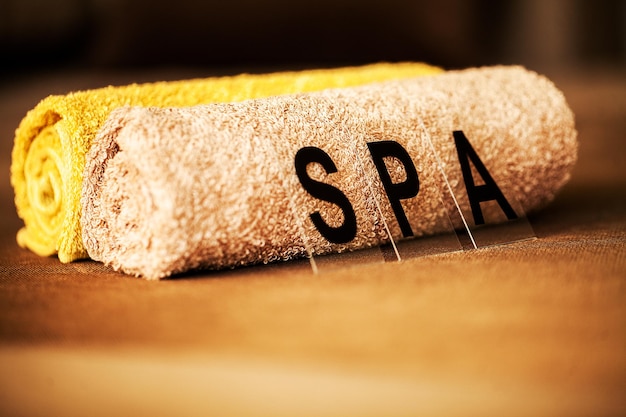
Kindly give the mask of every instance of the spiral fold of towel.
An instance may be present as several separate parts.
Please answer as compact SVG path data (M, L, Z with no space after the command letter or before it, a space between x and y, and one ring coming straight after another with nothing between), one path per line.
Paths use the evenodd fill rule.
M87 155L81 201L83 241L90 257L127 273L155 280L196 268L222 268L367 248L403 238L432 235L449 230L448 211L457 209L441 203L442 175L456 197L460 211L473 214L471 221L477 225L504 212L504 219L514 217L513 200L527 213L544 207L567 181L578 154L574 117L563 95L549 79L520 67L501 66L449 71L434 77L417 77L322 91L184 108L158 108L122 107L111 113Z

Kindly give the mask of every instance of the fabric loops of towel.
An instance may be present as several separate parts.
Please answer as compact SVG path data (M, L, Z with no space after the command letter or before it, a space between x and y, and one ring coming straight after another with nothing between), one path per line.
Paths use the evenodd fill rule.
M90 256L124 272L154 280L196 268L220 268L362 249L404 237L432 235L449 229L449 218L440 199L442 169L463 211L471 211L457 140L467 140L507 199L518 202L527 214L546 205L567 181L577 156L577 142L573 115L560 91L547 78L519 67L490 67L447 72L435 77L408 78L354 87L184 108L155 108L123 107L112 112L87 155L81 201L83 242ZM487 218L490 210L503 211L503 204L483 206Z

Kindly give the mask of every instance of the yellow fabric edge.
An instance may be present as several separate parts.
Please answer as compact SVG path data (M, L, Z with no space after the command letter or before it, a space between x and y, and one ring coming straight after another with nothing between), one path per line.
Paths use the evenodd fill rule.
M108 87L46 97L27 113L16 130L11 165L11 183L14 189L17 213L25 225L17 234L17 244L41 256L58 255L59 260L64 263L88 257L83 245L80 227L80 201L85 155L93 139L111 111L122 106L139 106L176 107L221 102L232 102L271 96L354 86L393 79L434 75L444 71L440 68L423 63L405 62L401 63L379 63L361 66L259 74L243 74L231 76ZM55 133L59 136L53 145L32 146L34 142ZM26 171L26 159L41 160L43 168L31 163ZM28 155L32 149L37 149L38 155ZM46 227L48 221L61 227ZM61 156L57 164L51 155ZM47 150L51 146L61 149Z

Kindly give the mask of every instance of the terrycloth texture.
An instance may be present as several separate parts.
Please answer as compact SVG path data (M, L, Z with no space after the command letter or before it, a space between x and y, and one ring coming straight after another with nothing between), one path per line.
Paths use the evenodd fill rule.
M448 230L448 217L439 199L441 186L438 164L431 151L431 142L456 196L466 195L451 132L462 129L507 198L518 201L526 212L540 208L553 198L558 189L567 181L576 158L577 144L573 115L560 91L547 79L519 67L496 67L450 72L434 77L398 80L358 87L180 109L121 108L113 112L96 138L87 158L82 198L84 243L91 257L124 272L154 279L199 267L221 268L257 262L266 262L305 255L352 250L383 243L389 240L377 208L378 202L394 239L402 236L367 149L367 142L395 141L405 148L416 166L420 181L419 195L402 203L415 236ZM294 156L302 147L319 147L330 155L339 172L327 174L314 162L307 171L311 177L341 189L355 209L358 227L356 237L347 243L332 243L322 237L308 216L317 211L330 226L342 225L345 216L338 206L313 197L300 185L294 169ZM394 183L401 183L406 175L402 165L386 160ZM463 211L469 211L467 198L458 198Z
M80 194L85 155L95 135L113 109L126 105L143 106L189 106L204 103L237 101L274 95L318 90L331 87L353 86L381 80L439 73L441 69L420 63L383 64L356 67L256 75L243 74L236 76L102 88L46 98L27 114L17 129L12 155L11 180L15 193L15 202L19 216L24 220L24 226L17 234L18 243L42 256L57 254L61 262L69 262L87 256L80 233Z

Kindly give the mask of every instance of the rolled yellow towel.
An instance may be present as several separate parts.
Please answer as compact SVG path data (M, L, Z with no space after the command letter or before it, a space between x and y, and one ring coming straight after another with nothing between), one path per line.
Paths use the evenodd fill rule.
M189 106L205 103L237 101L275 95L319 90L324 88L353 86L378 81L440 73L442 69L421 63L384 63L353 67L255 75L245 74L233 76L104 88L46 97L26 115L17 129L12 155L11 180L15 193L15 202L18 214L24 220L24 226L16 235L19 245L30 249L41 256L57 255L62 262L69 262L87 256L81 238L79 221L81 216L79 203L85 155L96 133L112 110L122 106Z
M519 67L496 67L447 72L436 77L411 78L340 89L178 109L124 107L112 112L88 153L81 201L84 244L90 256L126 273L156 279L194 268L219 268L364 248L390 241L385 222L393 239L448 231L449 220L441 200L440 168L444 171L463 212L470 212L472 203L494 200L499 204L488 204L473 219L477 225L493 211L502 211L510 218L516 215L506 206L515 200L527 212L544 206L568 179L578 151L574 118L561 92L546 78ZM475 183L463 178L474 175Z

